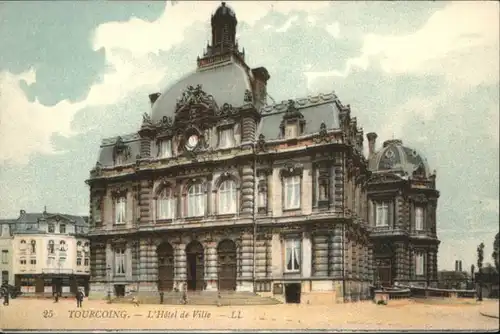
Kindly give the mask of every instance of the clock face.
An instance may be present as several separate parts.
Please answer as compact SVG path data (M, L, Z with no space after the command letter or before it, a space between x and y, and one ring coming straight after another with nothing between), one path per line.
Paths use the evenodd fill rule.
M195 148L198 142L198 136L196 135L192 135L188 138L187 145L188 149L192 149Z

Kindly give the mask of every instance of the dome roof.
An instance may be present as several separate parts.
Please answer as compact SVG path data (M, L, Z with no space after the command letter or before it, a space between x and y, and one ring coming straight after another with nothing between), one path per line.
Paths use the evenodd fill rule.
M431 174L426 159L415 150L411 148L404 146L402 141L398 139L391 139L393 140L388 140L383 143L383 148L369 158L369 169L374 172L378 171L383 172L383 171L396 173L402 176L411 176L416 172L420 175L427 177Z
M217 9L214 14L214 16L219 16L228 15L234 17L236 16L235 13L231 8L227 6L225 2L222 2L220 6Z
M202 90L206 93L213 96L216 103L221 106L226 102L234 107L238 107L244 105L245 92L248 90L252 92L250 77L249 72L244 66L236 62L230 62L221 66L214 67L204 70L197 71L186 76L165 90L153 104L151 117L154 122L160 121L165 116L174 117L177 100L181 97L183 92L190 86L194 86L201 85Z

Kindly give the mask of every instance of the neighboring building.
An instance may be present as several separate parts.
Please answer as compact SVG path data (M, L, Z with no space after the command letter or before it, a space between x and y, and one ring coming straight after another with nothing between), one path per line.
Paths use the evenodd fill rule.
M8 283L14 285L14 274L12 268L13 263L12 258L13 251L12 248L12 234L11 236L12 224L13 224L11 220L0 220L0 246L1 256L0 265L1 279L0 284Z
M438 271L438 288L445 289L460 289L464 290L470 288L471 284L471 279L470 275L466 272L454 270L456 271Z
M9 255L9 283L19 286L23 293L50 293L54 291L61 293L74 293L78 287L88 290L88 283L90 272L90 244L86 236L88 232L88 223L86 217L54 213L28 213L21 209L19 218L11 220L9 224L2 224L2 239L10 241ZM11 228L7 237L7 225Z
M374 207L368 205L367 190L379 189L374 179L366 188L371 173L363 153L363 132L358 126L349 105L343 105L334 93L268 104L267 85L270 76L264 67L249 68L235 40L237 20L233 11L223 3L212 17L212 40L203 57L197 59L197 69L163 92L149 95L153 112L144 115L139 132L103 140L98 161L87 182L90 192L91 291L105 293L112 285L114 294L122 295L131 290L150 291L181 289L186 283L188 290L236 290L283 295L290 301L309 296L354 300L369 298L369 284L373 281L371 232L370 224L375 225ZM407 257L409 262L410 253L397 253Z
M376 151L376 134L370 132L367 136L369 143L369 169L373 173L367 183L369 212L373 230L371 235L374 249L374 256L375 278L384 285L402 284L408 285L437 287L438 276L437 259L439 242L436 232L436 211L439 192L436 188L436 172L430 172L426 159L414 149L404 146L401 140L396 139L386 140L380 150Z

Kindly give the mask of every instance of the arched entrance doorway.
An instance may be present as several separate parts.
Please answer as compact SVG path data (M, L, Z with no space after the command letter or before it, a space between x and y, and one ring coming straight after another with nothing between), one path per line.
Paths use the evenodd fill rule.
M219 243L217 248L218 258L218 290L236 290L237 265L236 248L236 244L231 240L224 240Z
M188 290L203 290L204 286L204 251L203 247L199 241L193 241L186 246L187 265L187 286Z
M174 254L173 247L168 243L167 242L160 244L157 248L158 274L158 291L169 291L173 289L174 273Z

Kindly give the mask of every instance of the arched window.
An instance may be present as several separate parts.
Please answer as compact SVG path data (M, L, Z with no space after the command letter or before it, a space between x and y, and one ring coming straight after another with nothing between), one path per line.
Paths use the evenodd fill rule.
M232 180L226 180L219 185L218 198L218 214L229 214L236 213L236 204L237 200L236 183Z
M26 242L25 240L21 240L20 243L20 250L22 250L22 251L26 250Z
M188 200L187 211L187 216L192 217L199 216L203 216L205 211L205 198L202 183L196 183L189 188L187 202Z
M175 216L175 200L172 192L170 188L166 188L161 191L158 195L156 202L156 220L169 219L173 219Z
M77 251L81 251L82 247L82 243L83 242L79 241L77 243Z
M60 244L59 250L61 251L65 251L67 250L65 241L63 239L62 241L61 239Z

